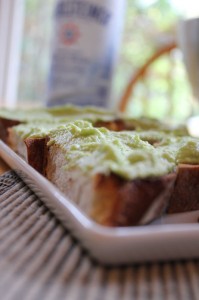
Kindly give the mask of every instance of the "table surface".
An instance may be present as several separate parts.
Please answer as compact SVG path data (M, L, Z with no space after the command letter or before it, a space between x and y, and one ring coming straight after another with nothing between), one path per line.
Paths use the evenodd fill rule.
M199 260L178 261L159 263L159 262L147 264L143 263L117 267L104 266L92 261L88 254L83 250L77 241L72 238L70 234L40 200L8 166L0 160L0 276L0 299L13 300L60 300L64 299L109 300L143 300L154 299L158 300L165 299L171 300L178 299L182 300L199 299Z

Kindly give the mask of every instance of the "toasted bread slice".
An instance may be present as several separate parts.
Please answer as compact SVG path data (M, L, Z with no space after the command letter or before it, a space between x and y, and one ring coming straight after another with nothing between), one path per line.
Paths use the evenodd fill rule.
M9 138L11 147L27 160L30 164L57 186L61 191L71 199L90 217L98 223L109 226L128 226L148 223L162 214L167 207L175 179L175 172L167 174L167 170L154 175L153 168L157 168L153 163L154 155L150 162L150 155L145 157L145 152L139 152L140 147L146 147L146 153L148 148L154 150L156 149L147 142L145 134L142 134L144 141L140 140L138 135L134 133L116 133L110 132L104 128L100 129L94 128L89 122L83 122L83 127L78 127L80 122L75 122L65 127L50 131L44 136L36 136L35 132L30 136L24 138L23 146L20 145L23 140L14 129L10 129L10 134ZM78 147L80 147L85 157L90 156L88 169L85 173L84 166L79 166L79 160L75 157L69 162L66 156L73 149L78 152ZM127 166L123 169L123 161L117 158L117 150L118 146L124 159L132 160L131 167L137 169L139 176ZM149 172L143 175L142 166L142 160L149 165ZM100 155L105 156L104 161L97 161ZM116 150L111 148L111 143L116 145ZM133 163L134 159L138 161L138 166ZM123 139L127 141L122 145ZM95 164L96 170L92 171ZM86 148L88 144L91 150ZM155 172L159 172L160 166ZM134 157L128 156L133 153ZM128 152L123 155L123 151ZM159 134L155 134L158 138Z
M0 137L3 141L7 142L8 129L14 126L19 124L36 123L57 124L57 125L72 121L79 119L86 120L90 121L96 127L105 127L112 131L140 130L156 130L169 133L170 132L180 136L188 133L186 126L179 125L177 126L171 126L167 124L156 119L148 118L144 117L134 118L128 118L125 116L118 113L97 108L98 107L81 107L70 105L67 105L50 108L20 109L0 109Z
M4 118L2 117L0 117L0 139L1 139L5 142L7 143L8 132L8 128L10 128L15 126L21 124L21 122L17 120Z
M67 105L50 108L44 108L44 107L29 109L0 109L0 137L3 141L7 142L8 129L14 126L19 124L36 123L36 124L41 123L52 124L52 125L56 124L58 125L72 120L81 119L89 120L94 123L103 122L109 126L119 130L119 127L122 120L117 120L118 118L116 114L110 111L95 107L82 107L70 105Z
M35 133L24 136L19 134L17 130L11 129L9 139L11 147L22 156L36 169L45 176L52 182L66 195L80 207L83 211L97 222L104 225L113 226L126 226L142 224L146 224L163 213L169 205L168 212L172 213L176 212L175 203L178 203L179 208L177 212L183 211L182 207L184 202L190 203L185 209L193 210L198 209L197 187L192 184L192 178L195 171L199 169L196 161L194 168L187 163L183 165L187 173L185 180L183 178L182 165L178 165L176 162L179 152L186 144L186 140L192 139L187 137L183 143L181 138L172 136L170 143L166 140L170 139L170 135L157 132L149 133L143 132L115 133L107 134L107 142L106 137L101 140L110 144L119 143L127 140L121 148L133 144L134 137L140 137L143 141L132 146L132 153L136 153L137 149L142 149L144 142L148 144L145 151L128 158L133 161L137 155L140 160L144 159L145 168L153 157L149 157L149 161L144 157L144 153L147 152L147 147L151 147L152 151L158 150L162 155L160 158L161 162L158 166L159 169L147 174L143 176L135 173L132 178L128 175L126 171L122 173L119 169L115 170L100 170L100 162L98 162L98 156L94 156L96 160L93 160L92 151L86 152L90 157L92 164L98 165L98 170L95 172L85 172L79 165L79 161L74 157L73 167L68 168L67 154L73 148L74 152L78 150L79 144L82 148L82 142L77 133L82 130L83 134L83 138L96 133L100 135L97 139L99 149L100 147L101 136L107 129L96 129L90 124L86 124L84 128L78 128L78 122L73 122L64 128L47 131L44 135L37 132L38 128ZM191 194L193 199L189 200L187 192L184 196L186 200L182 200L180 191L185 187L183 180L193 189L197 189ZM171 168L161 174L156 172L163 167L167 161L173 160ZM110 148L104 148L98 155L105 154L109 155ZM132 163L131 168L127 170L131 173L137 166ZM173 153L170 156L171 149L176 143Z
M66 163L65 152L57 145L54 144L48 147L48 156L46 160L45 176L53 183L68 197L77 204L84 213L98 223L108 226L128 226L146 224L150 222L165 212L171 193L175 179L175 173L155 178L138 179L132 180L127 180L113 173L109 174L97 173L92 175L88 173L83 172L78 167L67 170L63 167Z

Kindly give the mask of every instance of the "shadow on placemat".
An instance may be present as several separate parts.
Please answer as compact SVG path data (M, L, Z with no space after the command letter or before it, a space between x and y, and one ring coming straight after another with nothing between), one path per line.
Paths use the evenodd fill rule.
M103 300L138 299L142 300L155 299L199 299L199 260L195 261L131 265L122 267L105 267L92 261L79 245L62 226L48 209L12 170L0 177L0 299L25 300L39 299L44 300L80 299L93 300Z

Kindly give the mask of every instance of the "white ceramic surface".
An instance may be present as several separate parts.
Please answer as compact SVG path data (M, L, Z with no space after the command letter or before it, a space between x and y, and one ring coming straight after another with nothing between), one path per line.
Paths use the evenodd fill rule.
M198 225L199 211L164 217L154 222L150 225L142 226L118 228L110 228L103 226L97 224L84 215L83 213L52 184L30 166L0 140L0 155L6 162L29 186L54 213L63 224L80 242L88 251L92 257L103 263L114 265L138 262L172 260L176 259L199 258L199 223Z

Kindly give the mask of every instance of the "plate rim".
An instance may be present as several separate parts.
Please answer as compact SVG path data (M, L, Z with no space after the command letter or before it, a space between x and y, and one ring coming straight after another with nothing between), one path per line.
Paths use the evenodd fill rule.
M0 140L0 155L5 162L21 177L20 171L23 173L42 189L42 193L46 194L46 186L48 189L47 197L51 194L52 199L47 201L43 199L40 199L51 209L52 203L49 202L53 199L60 202L54 202L54 207L52 210L55 215L61 222L67 230L71 231L71 232L95 258L102 262L114 263L115 265L116 259L111 258L109 238L114 243L129 243L132 248L133 242L143 243L143 239L146 239L146 245L151 243L147 242L151 239L156 240L166 238L167 240L176 238L177 240L181 240L183 235L185 239L191 236L199 237L199 223L177 224L168 224L148 225L125 227L121 227L111 228L98 224L85 215L81 210L64 195L50 181L40 174L34 169L23 159L10 148L10 147ZM70 222L66 224L59 214L64 206L69 217L71 216ZM116 255L118 263L125 261L124 254L121 254L121 260L119 254ZM131 258L127 258L125 259L130 262L135 261ZM95 241L96 245L92 245L92 240ZM139 262L139 257L134 260ZM102 243L98 243L98 238ZM55 212L57 208L59 212ZM169 258L169 256L164 258L162 259ZM199 248L199 241L198 243L198 250ZM102 253L99 252L101 248Z

